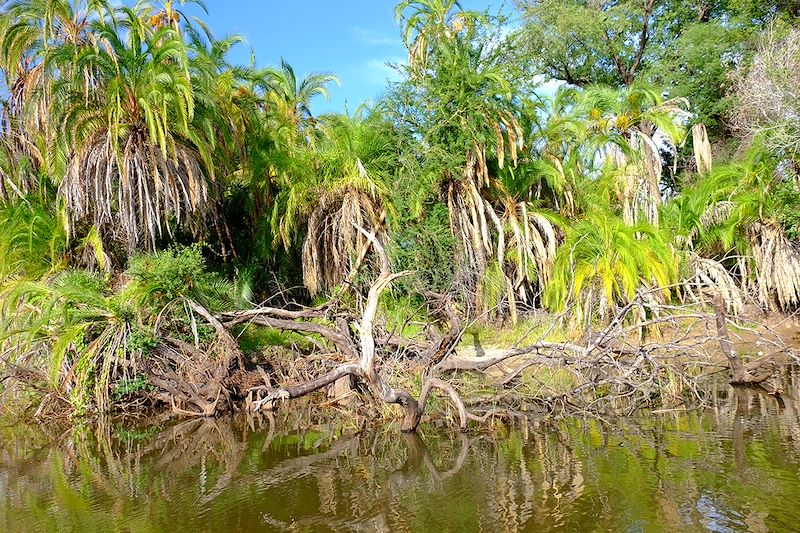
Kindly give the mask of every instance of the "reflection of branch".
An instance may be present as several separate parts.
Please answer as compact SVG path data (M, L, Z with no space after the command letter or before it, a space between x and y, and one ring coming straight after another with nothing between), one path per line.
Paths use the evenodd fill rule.
M355 453L359 442L358 436L349 439L338 441L327 450L313 455L293 458L282 461L275 466L253 477L248 476L241 480L250 484L254 484L266 488L292 480L311 472L313 467L348 452Z
M417 478L420 472L420 468L423 464L437 482L443 482L458 474L464 466L470 450L471 440L466 434L460 432L459 437L461 445L459 453L450 469L440 472L435 465L428 448L422 438L415 433L404 433L403 438L408 450L408 455L402 467L389 475L387 486L404 486L410 481Z
M469 453L471 442L469 437L465 433L460 433L459 437L461 445L459 453L450 469L443 472L438 471L434 464L427 448L424 448L424 452L423 456L426 466L435 479L440 482L446 481L460 472L465 463Z

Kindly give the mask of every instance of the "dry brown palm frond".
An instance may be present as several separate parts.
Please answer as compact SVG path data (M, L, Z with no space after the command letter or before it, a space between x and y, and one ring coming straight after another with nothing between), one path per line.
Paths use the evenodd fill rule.
M705 125L701 123L697 123L692 128L693 147L697 172L701 175L706 175L711 172L712 164L712 150Z
M735 207L734 203L730 201L722 201L714 204L706 209L700 217L699 221L699 225L701 228L708 229L716 225L718 225L728 220Z
M493 254L493 244L489 241L488 224L486 217L486 205L475 187L474 180L466 177L463 181L452 182L448 185L447 194L448 209L451 232L460 245L457 249L457 278L467 292L474 294L473 298L468 299L470 317L474 313L481 314L484 308L482 281L487 266ZM474 163L466 168L473 168L478 163L476 158Z
M661 192L659 187L662 171L662 161L657 147L650 136L641 132L636 132L626 140L631 149L630 156L617 145L612 145L608 148L607 155L616 170L616 194L622 208L623 218L626 224L632 225L639 221L641 213L649 223L658 226L659 222L659 208L662 202Z
M0 171L3 184L0 189L9 188L16 196L24 196L38 187L37 175L46 161L36 141L43 140L49 145L48 132L48 119L50 115L49 92L42 87L44 79L42 64L29 68L20 67L8 87L8 98L3 106L0 118L0 127L4 152L7 160ZM0 193L4 200L9 196L3 189Z
M743 310L743 292L724 265L713 259L702 257L695 253L690 252L687 263L691 276L682 282L685 297L690 301L697 303L712 301L719 295L725 304L728 313L737 315Z
M505 145L504 138L502 130L499 125L495 123L493 126L495 133L497 145L497 159L499 168L503 168L505 160Z
M32 191L38 188L38 171L41 166L42 159L38 147L25 135L21 135L14 131L5 134L0 142L2 154L0 158L0 200L7 201L12 196L23 199Z
M50 115L50 92L46 84L45 72L43 62L30 67L20 66L8 89L9 98L6 103L6 120L16 121L17 130L19 134L26 134L30 135L46 129Z
M304 283L312 295L340 284L352 270L365 248L369 246L367 238L357 229L362 227L379 235L383 234L384 218L383 211L373 196L354 188L333 190L324 195L308 220L307 233L303 248L302 259Z
M663 169L661 158L657 147L650 136L641 132L635 137L636 141L631 143L633 147L639 149L641 161L636 161L640 171L641 180L636 201L637 205L645 214L646 220L655 226L659 224L659 207L662 202L659 186Z
M610 151L610 155L617 171L617 178L615 182L617 199L620 203L622 207L623 220L628 225L633 225L637 221L638 213L638 208L636 200L639 195L641 180L635 165L629 163L628 159L620 148L613 146Z
M114 148L111 135L106 131L101 132L70 158L65 177L59 189L59 195L65 203L69 235L74 235L77 224L85 220L97 227L100 234L124 245L129 254L141 249L154 250L157 238L172 234L173 223L187 226L196 233L202 229L204 215L209 205L207 181L196 152L176 142L168 158L159 148L148 141L145 133L135 130L124 135L118 151Z
M750 232L751 247L757 273L758 273L756 282L759 302L765 307L776 307L783 311L789 311L800 307L800 244L788 239L779 225L775 223L757 223L752 225Z
M502 216L494 223L498 233L497 261L505 278L505 300L514 320L518 301L532 306L535 295L546 286L552 271L558 240L556 229L546 217L530 209L528 204L508 198ZM488 210L491 205L486 201Z

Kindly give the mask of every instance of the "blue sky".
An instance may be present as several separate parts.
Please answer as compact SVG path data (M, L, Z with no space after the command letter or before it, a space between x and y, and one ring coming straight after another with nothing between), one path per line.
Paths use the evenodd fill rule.
M374 100L385 89L387 77L392 76L392 70L386 66L386 62L405 62L406 55L394 17L395 2L391 0L319 0L293 1L264 0L205 0L210 14L201 16L217 37L236 32L246 38L247 43L238 46L231 55L234 61L246 64L253 48L258 66L277 66L282 56L291 64L299 76L311 72L329 72L335 74L341 82L341 87L332 86L330 103L318 98L312 106L316 114L332 111L343 111L346 103L352 111L364 100ZM461 0L464 9L481 11L488 8L493 12L503 6L502 0ZM185 11L192 13L200 12L195 6L185 6Z

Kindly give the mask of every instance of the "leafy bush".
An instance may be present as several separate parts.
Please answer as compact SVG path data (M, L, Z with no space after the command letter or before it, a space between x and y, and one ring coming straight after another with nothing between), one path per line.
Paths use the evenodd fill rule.
M133 258L127 271L135 285L135 290L140 298L156 306L163 306L179 298L187 298L199 301L211 310L216 311L233 307L236 299L234 286L216 274L209 272L202 254L201 245L196 244L185 247L175 247L151 254L140 255Z
M396 229L391 236L391 244L388 250L395 271L411 270L416 272L416 276L426 288L440 292L445 292L450 289L455 271L455 241L450 230L447 209L443 204L437 203L429 207L424 216L416 220L400 219L396 225Z
M783 181L776 189L774 197L777 213L777 217L787 237L792 240L800 240L800 190L796 184L791 181Z
M141 375L138 375L132 378L125 377L117 383L113 389L111 397L116 402L120 401L129 396L142 392L148 391L153 388L145 376Z
M66 236L56 217L47 209L34 201L25 201L15 204L7 204L0 207L0 278L16 275L29 278L37 278L60 263L66 248Z

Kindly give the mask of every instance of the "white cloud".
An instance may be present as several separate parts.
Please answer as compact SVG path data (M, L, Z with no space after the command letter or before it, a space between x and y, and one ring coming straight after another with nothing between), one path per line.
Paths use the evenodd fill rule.
M541 79L540 85L536 86L535 92L542 96L553 96L557 92L559 88L563 87L566 85L564 82L557 80L551 80Z
M389 58L368 60L364 65L364 75L365 79L374 83L384 83L388 81L399 81L403 75L389 64L404 64L407 59L400 57L391 57Z
M358 41L367 44L375 46L401 46L402 44L399 37L393 37L380 32L359 27L355 27L352 31Z

